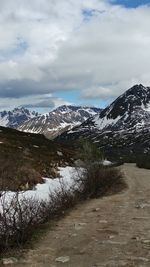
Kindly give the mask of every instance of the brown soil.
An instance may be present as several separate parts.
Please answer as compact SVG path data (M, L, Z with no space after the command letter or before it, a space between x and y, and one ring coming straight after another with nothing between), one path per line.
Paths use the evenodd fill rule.
M95 267L106 266L115 267L120 266L139 267L150 266L150 170L139 169L133 164L126 164L121 167L125 175L128 186L128 189L123 192L122 193L100 199L90 200L81 205L77 206L75 210L72 211L56 225L43 235L33 249L26 252L24 258L20 259L18 263L13 265L14 266L22 267L26 266L35 267L59 267L63 266L68 267ZM55 259L62 257L66 257L66 263L59 262Z

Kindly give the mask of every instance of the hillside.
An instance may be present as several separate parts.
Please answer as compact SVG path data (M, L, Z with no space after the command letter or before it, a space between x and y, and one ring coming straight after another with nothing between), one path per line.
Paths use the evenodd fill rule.
M67 146L62 145L55 142L50 141L42 135L38 134L32 134L20 132L14 129L0 127L0 187L6 187L10 189L16 189L18 186L25 185L27 182L31 187L38 182L42 182L42 176L47 177L53 177L57 176L57 166L65 166L72 163L72 159L73 151Z

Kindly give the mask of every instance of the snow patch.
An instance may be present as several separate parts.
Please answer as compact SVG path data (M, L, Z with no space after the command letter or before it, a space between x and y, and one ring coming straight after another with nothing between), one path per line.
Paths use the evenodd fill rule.
M112 164L112 162L107 160L103 160L102 162L103 166L111 166Z
M99 115L97 115L94 120L95 123L98 129L101 130L105 128L105 127L109 125L113 125L118 122L121 118L121 116L119 116L115 119L109 119L105 116L104 118L99 118Z
M19 196L19 200L23 199L24 198L29 199L42 200L47 201L49 198L49 194L51 193L55 193L53 192L58 191L61 189L61 185L64 184L66 189L66 191L71 189L73 187L74 183L74 178L77 177L78 173L83 170L79 169L77 170L76 168L67 166L68 167L61 167L59 168L60 178L53 179L47 178L42 178L44 179L44 183L42 184L37 184L34 188L33 190L29 190L24 192L20 192ZM7 192L3 192L5 193L5 197L4 201L9 204L14 197L15 196L15 192L9 191ZM0 207L0 211L2 209L1 205Z

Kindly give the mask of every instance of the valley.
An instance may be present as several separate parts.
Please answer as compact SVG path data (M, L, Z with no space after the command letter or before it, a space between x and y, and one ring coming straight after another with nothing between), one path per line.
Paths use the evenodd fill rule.
M7 249L1 260L2 266L10 260L12 266L45 266L58 267L63 265L68 267L125 266L148 267L150 262L149 247L150 242L149 215L149 187L150 171L142 168L150 169L150 113L149 109L150 101L150 88L140 84L133 86L104 109L69 106L62 106L47 114L41 115L34 113L29 113L22 108L21 110L15 109L13 116L13 123L4 125L4 119L0 127L0 200L1 218L0 222L1 232L1 247ZM45 228L45 224L50 226L45 233L38 237L39 227ZM16 247L16 242L22 248L18 259ZM17 257L8 257L9 252L11 256L13 247ZM2 117L6 116L8 121L12 115L1 113ZM33 235L37 235L37 243L32 242ZM20 112L30 115L23 117L22 124ZM26 244L30 247L25 250ZM5 227L7 231L2 232ZM9 239L9 244L5 243Z
M150 0L4 0L0 0L0 7L0 194L0 267L145 267L150 267L150 59Z

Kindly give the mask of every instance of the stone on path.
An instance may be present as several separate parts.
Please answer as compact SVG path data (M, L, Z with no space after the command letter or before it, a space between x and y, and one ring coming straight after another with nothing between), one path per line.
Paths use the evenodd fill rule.
M63 257L59 257L54 260L57 262L65 263L70 261L70 257L68 256L61 256Z
M8 258L3 258L2 260L2 264L5 265L11 265L17 263L18 261L16 258L12 257Z

